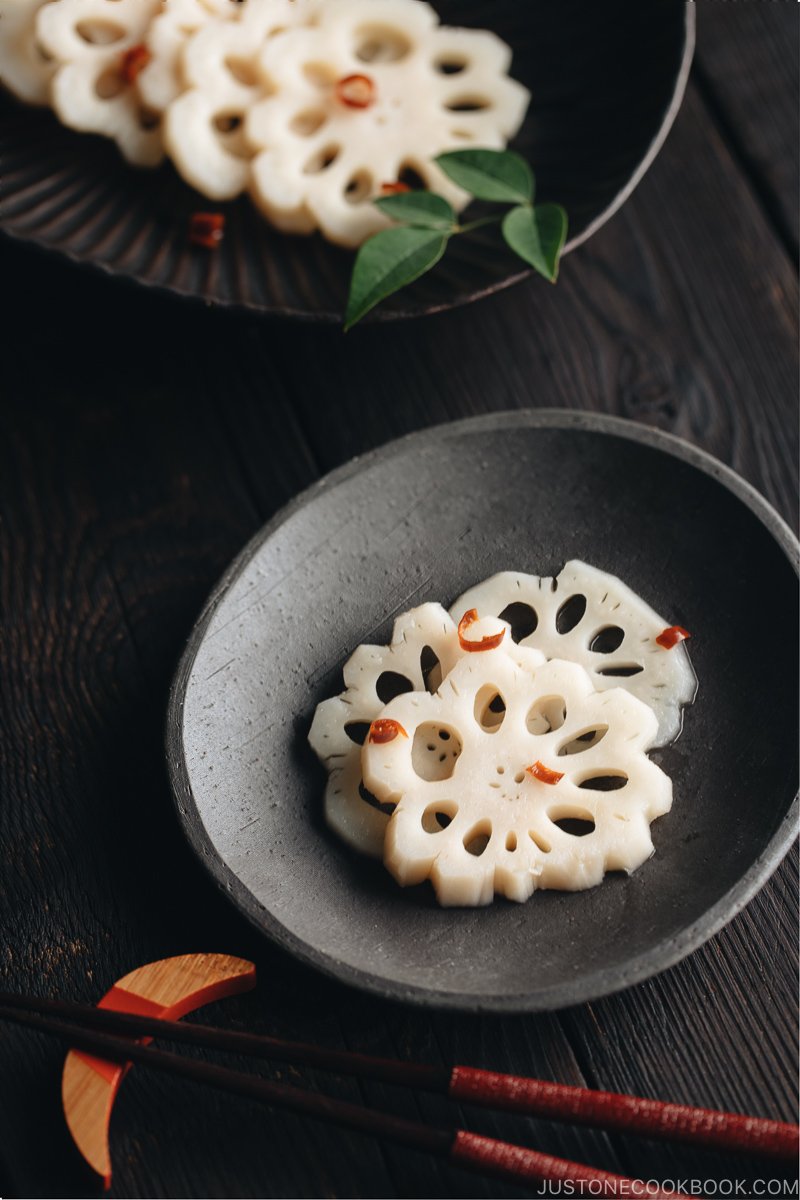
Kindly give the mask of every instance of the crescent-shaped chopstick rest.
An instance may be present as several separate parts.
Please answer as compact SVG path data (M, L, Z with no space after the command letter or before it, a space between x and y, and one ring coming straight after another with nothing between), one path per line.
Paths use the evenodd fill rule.
M117 981L98 1003L98 1008L175 1020L211 1002L249 990L255 986L255 965L247 960L220 954L188 954L156 961L135 969ZM89 1164L103 1178L106 1189L111 1184L111 1164L108 1139L109 1123L115 1097L129 1066L96 1058L78 1051L70 1051L66 1057L62 1078L62 1102L66 1121L78 1149Z

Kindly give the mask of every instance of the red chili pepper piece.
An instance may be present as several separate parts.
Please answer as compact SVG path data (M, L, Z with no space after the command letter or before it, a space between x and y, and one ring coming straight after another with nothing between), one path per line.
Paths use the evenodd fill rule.
M380 190L383 195L401 194L410 192L412 190L409 184L399 181L393 182L386 182L382 184Z
M690 638L691 634L685 629L679 626L672 626L667 628L655 638L657 644L668 650L673 648L681 642Z
M368 736L368 741L375 744L384 744L394 740L399 735L407 738L408 734L400 723L392 719L378 719L371 724Z
M120 65L120 76L127 85L132 85L135 81L139 74L150 61L151 53L143 42L130 48L122 54Z
M563 773L553 771L537 760L533 765L526 768L527 773L528 773L541 782L551 785L557 784L563 777Z
M376 91L374 83L368 76L360 74L352 74L338 80L335 90L337 99L346 106L361 109L368 108L375 100Z
M224 236L225 218L224 214L218 213L198 212L191 215L189 225L189 239L192 243L208 249L216 249Z
M465 612L458 625L458 635L461 648L467 652L485 651L493 649L500 645L505 635L505 628L494 634L485 636L477 641L466 638L466 630L479 619L477 609L472 609Z

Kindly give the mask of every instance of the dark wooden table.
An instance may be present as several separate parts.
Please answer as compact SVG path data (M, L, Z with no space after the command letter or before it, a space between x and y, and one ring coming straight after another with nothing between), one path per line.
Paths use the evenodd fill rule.
M261 976L258 992L223 1004L208 1019L338 1046L437 1062L455 1061L793 1120L796 1101L796 859L788 860L749 907L703 949L651 982L594 1004L547 1015L512 1019L433 1015L372 999L316 977L262 941L217 893L180 838L168 790L161 740L168 683L190 626L218 574L253 532L296 492L349 457L415 428L479 412L544 405L615 413L672 431L732 464L793 523L796 497L798 5L701 0L697 59L686 101L665 149L634 196L606 228L566 262L556 290L537 279L475 307L415 324L339 332L277 325L171 302L5 244L0 447L0 986L94 999L132 966L173 953L218 949L254 958ZM122 1089L113 1121L114 1196L484 1197L522 1194L414 1155L138 1070ZM100 1190L68 1139L59 1109L60 1046L47 1039L0 1026L0 1195L87 1196ZM644 1178L740 1181L738 1196L781 1174L758 1163L468 1110L469 1127ZM434 1121L443 1114L434 1100L340 1079L335 1093ZM313 1074L280 1068L274 1075L316 1085Z

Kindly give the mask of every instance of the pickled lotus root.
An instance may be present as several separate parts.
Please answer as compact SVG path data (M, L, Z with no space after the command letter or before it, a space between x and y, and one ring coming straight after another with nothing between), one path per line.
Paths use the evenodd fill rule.
M229 200L240 194L250 182L250 166L254 151L245 134L245 118L250 108L265 95L265 86L259 66L259 51L272 35L310 18L318 0L253 0L237 6L236 20L224 19L228 14L206 21L187 42L182 57L183 76L187 89L170 104L165 118L165 141L173 163L184 179L199 191L213 200Z
M646 755L658 730L654 712L629 692L619 688L597 692L588 673L576 663L545 659L537 650L516 648L512 654L502 648L461 658L435 695L414 693L398 696L382 710L379 719L397 721L408 734L388 741L366 741L361 754L365 784L383 804L395 806L384 836L384 864L403 886L431 880L439 903L448 907L490 904L495 892L515 901L525 901L536 888L580 890L600 884L606 871L632 872L654 853L649 823L671 809L671 781Z
M36 33L36 20L39 10L47 0L0 0L0 82L10 90L18 99L30 104L47 105L50 99L50 82L56 65L39 44Z
M388 814L362 785L361 750L371 723L379 716L384 705L397 694L434 691L461 654L456 626L441 605L429 602L397 619L390 646L360 645L344 667L345 692L317 706L308 741L330 773L325 794L325 814L328 825L354 849L381 858ZM476 631L496 632L500 622L482 621Z
M511 49L491 32L440 27L435 11L421 0L325 0L313 26L287 30L264 43L259 65L271 94L250 109L245 123L249 140L262 150L252 163L251 197L272 223L285 232L308 233L317 228L330 240L352 248L389 222L371 202L386 184L409 181L445 196L459 210L469 199L432 161L438 153L470 145L501 149L520 127L530 98L527 89L508 77Z
M597 691L623 687L652 708L658 718L658 731L654 746L662 746L674 740L681 728L681 708L695 697L696 679L685 646L676 642L668 649L658 641L670 625L619 579L577 560L568 562L555 579L512 572L499 573L465 592L452 607L452 615L457 621L465 611L474 608L482 615L500 616L511 624L513 637L521 646L539 649L548 657L579 662L588 672Z
M163 0L162 6L152 22L145 42L150 57L137 78L139 93L144 104L155 111L162 112L184 89L181 57L189 38L213 18L232 19L240 13L240 7L236 0Z
M62 123L76 130L100 134L113 139L126 159L135 165L151 167L159 164L164 154L158 114L143 106L136 85L136 75L146 61L145 40L151 20L160 7L160 0L57 0L39 9L36 25L38 44L56 62L50 88L52 106Z

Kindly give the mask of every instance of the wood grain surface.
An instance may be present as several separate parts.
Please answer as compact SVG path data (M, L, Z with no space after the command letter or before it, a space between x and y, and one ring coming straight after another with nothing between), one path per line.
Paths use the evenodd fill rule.
M791 251L791 179L783 137L795 119L798 5L701 2L698 75L664 151L632 199L606 228L566 262L556 289L536 279L472 308L401 327L358 329L348 336L185 307L5 244L2 248L6 290L0 411L0 979L2 986L94 1001L133 966L170 954L215 950L256 960L260 987L203 1012L203 1020L364 1051L482 1067L794 1120L796 1104L797 860L787 861L748 908L699 952L651 982L589 1006L530 1018L451 1017L379 1002L319 978L260 940L212 886L178 834L162 759L162 727L168 684L187 633L216 577L249 536L284 502L327 469L402 432L472 413L532 405L608 411L671 430L732 464L793 523L796 510L797 274ZM468 1175L434 1161L136 1069L121 1090L111 1127L115 1196L512 1197L521 1189ZM0 1030L0 1195L95 1196L98 1186L72 1146L60 1111L61 1046L4 1026ZM772 1166L465 1108L459 1114L469 1128L628 1175L730 1180L780 1177ZM433 1122L445 1116L440 1098L283 1067L264 1072Z
M743 169L747 172L775 226L796 259L798 243L798 192L800 188L800 160L796 151L800 135L800 113L796 104L787 102L788 97L797 95L800 84L800 64L797 51L798 34L796 5L789 3L740 3L733 22L725 2L713 1L698 4L700 50L695 73L716 121L721 124ZM786 53L786 48L793 45L794 53Z

